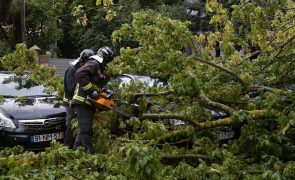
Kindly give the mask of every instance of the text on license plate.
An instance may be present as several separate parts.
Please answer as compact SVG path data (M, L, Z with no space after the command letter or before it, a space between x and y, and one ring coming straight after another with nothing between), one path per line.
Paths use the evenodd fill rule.
M63 132L59 132L57 133L44 134L38 135L34 135L30 137L30 142L41 142L55 140L59 139L63 139L64 138L64 134Z
M217 139L222 140L230 139L234 137L235 136L234 131L227 131L225 132L218 132L217 135Z

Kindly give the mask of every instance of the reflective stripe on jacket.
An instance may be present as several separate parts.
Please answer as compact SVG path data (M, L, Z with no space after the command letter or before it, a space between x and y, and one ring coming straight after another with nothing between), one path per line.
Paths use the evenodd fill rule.
M91 106L93 105L91 103L87 98L88 95L82 90L81 89L79 86L79 84L77 84L76 89L74 93L74 95L72 100L72 104L87 104Z
M91 103L87 98L94 90L98 90L97 86L100 87L102 83L103 79L101 79L99 75L102 74L101 66L99 62L95 60L89 60L81 67L77 70L75 76L78 83L77 84L72 101L72 104L86 104L91 105Z
M66 95L64 93L63 98L63 103L66 105L70 105L70 100L64 96Z

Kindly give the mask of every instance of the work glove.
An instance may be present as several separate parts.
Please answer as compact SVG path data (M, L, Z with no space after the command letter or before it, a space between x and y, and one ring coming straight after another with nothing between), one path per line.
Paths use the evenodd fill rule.
M97 90L95 90L91 93L90 93L89 97L94 100L98 99L99 95L99 94Z
M107 98L113 98L114 96L114 92L112 90L103 88L102 91L103 93L104 91L107 95Z

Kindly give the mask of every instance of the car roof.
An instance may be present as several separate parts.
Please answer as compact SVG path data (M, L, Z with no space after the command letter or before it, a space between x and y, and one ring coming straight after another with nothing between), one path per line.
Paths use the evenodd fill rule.
M0 74L16 74L12 71L0 71Z
M133 79L142 78L146 77L147 78L152 78L146 75L142 75L132 74L123 74L120 76L125 76L129 77Z
M7 78L11 76L15 76L15 73L11 71L0 71L0 77L3 78Z
M15 75L17 74L13 71L0 71L0 74L5 75ZM30 74L29 73L28 71L25 71L21 74L26 75ZM20 76L21 76L21 75L20 74Z
M157 81L159 80L158 78L154 78L147 75L132 74L125 74L127 73L120 75L121 76L125 76L130 78L134 80L135 81L140 81L153 80Z

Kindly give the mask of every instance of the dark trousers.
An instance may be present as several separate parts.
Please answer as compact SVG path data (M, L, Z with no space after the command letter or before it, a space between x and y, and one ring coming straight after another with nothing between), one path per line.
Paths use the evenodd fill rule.
M73 107L69 106L67 107L66 108L66 129L64 141L64 145L70 147L68 148L73 148L73 147L75 140L74 135L73 137L72 126L72 122L71 124L72 120L76 117L76 114Z
M90 153L93 149L93 120L95 112L95 109L90 106L85 104L86 105L79 104L75 104L74 107L75 111L77 115L79 132L78 133L75 140L74 149L82 145L85 149L86 151L90 151Z

